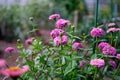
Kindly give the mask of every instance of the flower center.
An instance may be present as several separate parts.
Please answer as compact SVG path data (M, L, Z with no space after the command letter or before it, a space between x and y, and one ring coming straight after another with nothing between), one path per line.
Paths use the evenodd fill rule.
M17 66L15 67L10 67L9 70L14 71L21 69Z

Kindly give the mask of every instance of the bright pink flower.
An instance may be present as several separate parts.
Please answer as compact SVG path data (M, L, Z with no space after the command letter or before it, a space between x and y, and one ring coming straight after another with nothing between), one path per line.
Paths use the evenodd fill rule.
M90 65L95 66L97 66L99 68L103 67L105 64L105 63L103 59L94 59L90 61Z
M65 31L61 29L55 29L51 31L50 35L53 39L61 35L62 33L62 35L66 35Z
M117 65L115 61L111 60L110 59L109 63L114 69L117 68Z
M117 24L113 23L109 23L108 26L111 27L115 26Z
M5 50L5 52L11 52L15 50L13 47L7 47Z
M58 19L60 20L57 20L56 24L56 28L61 29L67 26L70 22L69 20L62 19Z
M77 50L76 51L81 49L82 47L83 49L83 44L78 42L74 42L72 45L73 50Z
M80 67L84 67L86 64L86 62L85 61L81 61L80 63Z
M54 45L56 46L60 46L61 44L61 37L59 36L55 38L54 39Z
M104 35L104 30L101 28L93 28L90 33L92 37L100 37Z
M59 19L60 17L60 15L58 14L53 14L49 16L49 20Z
M109 28L107 31L107 33L113 32L117 32L119 30L116 28Z
M0 67L2 67L6 65L6 63L4 59L0 59Z
M109 43L105 42L100 42L102 43L99 43L98 47L101 51L105 46L111 45Z
M120 54L117 54L116 58L120 60Z
M68 42L68 37L65 35L63 35L62 38L62 45L66 45Z
M29 66L24 66L23 68L15 67L11 67L1 71L1 74L11 77L18 77L29 70Z
M103 51L104 54L107 55L115 56L116 54L116 49L113 47L109 45L107 46L105 46L102 51Z
M26 40L25 43L28 44L32 44L33 40L34 39L30 38Z

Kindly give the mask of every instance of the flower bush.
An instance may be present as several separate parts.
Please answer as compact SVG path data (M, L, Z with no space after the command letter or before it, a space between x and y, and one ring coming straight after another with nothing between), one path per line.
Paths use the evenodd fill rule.
M54 14L49 17L49 19L51 22L55 20L55 29L52 30L50 34L50 39L48 45L44 44L40 37L35 37L32 39L30 38L25 41L27 47L24 46L22 42L18 39L18 47L17 47L20 54L20 57L16 60L22 65L28 65L27 69L23 68L24 69L17 68L19 67L7 68L8 72L7 74L3 74L7 71L1 69L1 74L2 74L9 76L13 78L12 74L14 74L13 69L14 71L18 70L22 70L22 72L20 71L16 71L17 79L30 80L107 80L108 78L118 80L120 77L120 69L119 71L120 66L119 59L120 61L119 46L119 30L116 32L113 31L109 33L106 31L110 29L110 27L109 27L104 26L96 28L92 28L90 33L89 34L82 36L76 36L75 33L74 28L70 22L69 20L62 19L59 14ZM92 44L96 43L95 53L94 53ZM95 41L92 41L94 37ZM115 25L112 27L116 28ZM8 51L11 52L11 51L12 50ZM1 64L3 64L2 61Z

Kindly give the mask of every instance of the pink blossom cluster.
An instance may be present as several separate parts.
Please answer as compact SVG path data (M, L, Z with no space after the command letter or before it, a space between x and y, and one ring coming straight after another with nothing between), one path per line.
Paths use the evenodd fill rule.
M5 50L6 53L11 52L15 50L13 47L7 47Z
M93 28L90 33L92 37L100 37L104 35L104 30L101 28Z
M0 73L6 76L8 76L12 78L17 77L18 77L29 70L29 66L24 66L23 68L15 67L9 67L5 69L0 70ZM7 65L5 60L4 59L0 59L0 67L3 67Z
M90 65L95 66L97 66L99 68L103 67L105 65L105 61L102 59L93 59L90 61Z
M49 20L59 19L60 17L60 15L58 14L53 14L49 16Z
M83 44L79 42L74 42L72 45L72 49L77 51L81 49L82 47L83 49Z
M116 25L115 23L110 23L109 22L108 27L112 27Z
M100 42L102 43L99 43L98 47L101 51L102 49L102 51L105 55L109 55L114 56L116 55L116 48L112 47L109 43L105 42Z
M120 28L109 28L107 31L107 33L120 31Z
M68 41L68 38L65 31L61 29L68 25L69 21L69 20L62 19L58 19L56 22L56 29L53 29L50 34L51 38L53 39L54 43L55 46L66 45L67 45ZM50 16L50 17L54 15L55 16L54 14Z
M109 63L114 69L117 68L117 65L115 61L111 60L110 59Z

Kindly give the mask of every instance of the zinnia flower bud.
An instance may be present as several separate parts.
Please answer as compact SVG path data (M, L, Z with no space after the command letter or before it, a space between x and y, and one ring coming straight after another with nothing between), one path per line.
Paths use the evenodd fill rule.
M6 63L4 59L0 59L0 67L2 67L6 65Z
M54 38L54 45L56 46L60 46L61 44L61 39L59 35L58 37Z
M92 37L100 37L104 35L104 30L101 28L93 28L90 33Z
M108 27L112 27L116 25L115 23L110 23L109 22Z
M85 61L81 61L80 63L80 67L84 67L86 64L86 62Z
M65 35L63 35L62 38L62 45L66 45L68 42L68 37Z
M7 47L5 50L5 52L11 52L15 50L13 47Z
M116 58L120 60L120 54L117 54Z
M25 43L28 44L32 44L33 40L33 39L30 38L26 40Z

